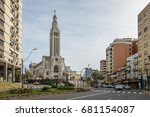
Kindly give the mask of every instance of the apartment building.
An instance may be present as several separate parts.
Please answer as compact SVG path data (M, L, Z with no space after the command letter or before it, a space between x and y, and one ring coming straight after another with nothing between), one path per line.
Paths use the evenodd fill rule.
M139 51L138 56L138 67L139 73L143 74L143 78L146 79L148 74L149 75L150 75L149 70L150 54L150 2L138 15L138 37L139 41L138 48Z
M21 69L22 51L22 0L0 0L0 81L13 82L16 80L15 74L18 69L20 73Z
M100 63L100 73L104 75L105 77L107 70L107 64L106 60L101 60Z
M105 60L101 60L100 63L100 72L104 77L104 81L107 81L107 76L106 78L107 70L107 61Z
M132 38L124 38L118 39L118 38L114 40L113 43L110 44L106 49L106 54L107 68L108 72L107 73L107 79L111 80L110 77L113 77L118 78L117 73L123 70L126 65L126 59L130 56L136 53L137 53L138 49L137 50L138 45L137 40L136 40ZM124 76L125 78L125 75Z
M126 65L126 58L130 56L131 54L132 56L132 38L124 38L120 39L116 39L108 46L106 50L106 54L107 68L109 73L113 73L116 72L122 67Z
M112 74L113 72L113 65L114 67L113 62L114 64L113 59L113 43L111 43L106 49L106 61L108 74Z

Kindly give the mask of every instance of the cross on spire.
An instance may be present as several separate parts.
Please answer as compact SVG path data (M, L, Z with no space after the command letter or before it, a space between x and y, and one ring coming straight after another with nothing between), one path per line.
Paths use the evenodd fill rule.
M56 10L54 10L54 15L56 15Z

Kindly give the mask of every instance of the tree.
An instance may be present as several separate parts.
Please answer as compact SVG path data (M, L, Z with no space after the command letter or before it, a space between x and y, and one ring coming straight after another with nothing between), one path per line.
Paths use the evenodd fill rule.
M93 70L92 77L94 86L97 87L98 82L99 80L103 80L104 78L105 77L101 74L100 73L98 70Z

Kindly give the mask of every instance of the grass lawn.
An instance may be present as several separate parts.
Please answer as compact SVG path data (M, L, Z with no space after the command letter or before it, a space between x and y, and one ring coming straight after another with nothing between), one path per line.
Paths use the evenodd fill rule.
M3 90L8 89L17 88L21 88L21 85L19 84L6 82L0 82L0 90L1 90L5 89Z

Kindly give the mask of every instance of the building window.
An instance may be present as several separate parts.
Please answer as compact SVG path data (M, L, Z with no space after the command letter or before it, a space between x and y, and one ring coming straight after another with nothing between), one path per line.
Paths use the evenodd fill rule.
M144 13L144 17L146 17L148 13L146 10Z
M57 73L59 72L59 69L57 65L55 66L54 67L54 72Z
M144 59L144 62L145 64L148 63L148 58Z
M0 45L3 46L4 46L4 41L0 39Z
M148 36L147 33L144 37L144 40L146 40Z
M148 20L149 19L145 19L144 22L144 24L147 24Z
M148 42L144 43L144 47L145 49L148 45Z
M142 53L140 53L138 54L139 58L142 57Z
M0 10L0 14L3 16L4 16L4 12L1 8Z
M148 55L148 51L146 51L148 50L144 51L144 55Z
M138 20L139 23L142 19L142 17L139 17Z
M4 20L3 22L0 18L0 25L4 26Z
M47 70L46 75L49 75L49 72Z
M47 64L45 62L45 69L47 69Z
M148 28L149 27L145 27L144 30L144 32L147 32Z
M55 32L54 31L54 36L59 36L59 33Z
M139 31L138 36L141 36L142 32L140 32Z
M0 28L0 35L4 36L4 30L3 32Z

